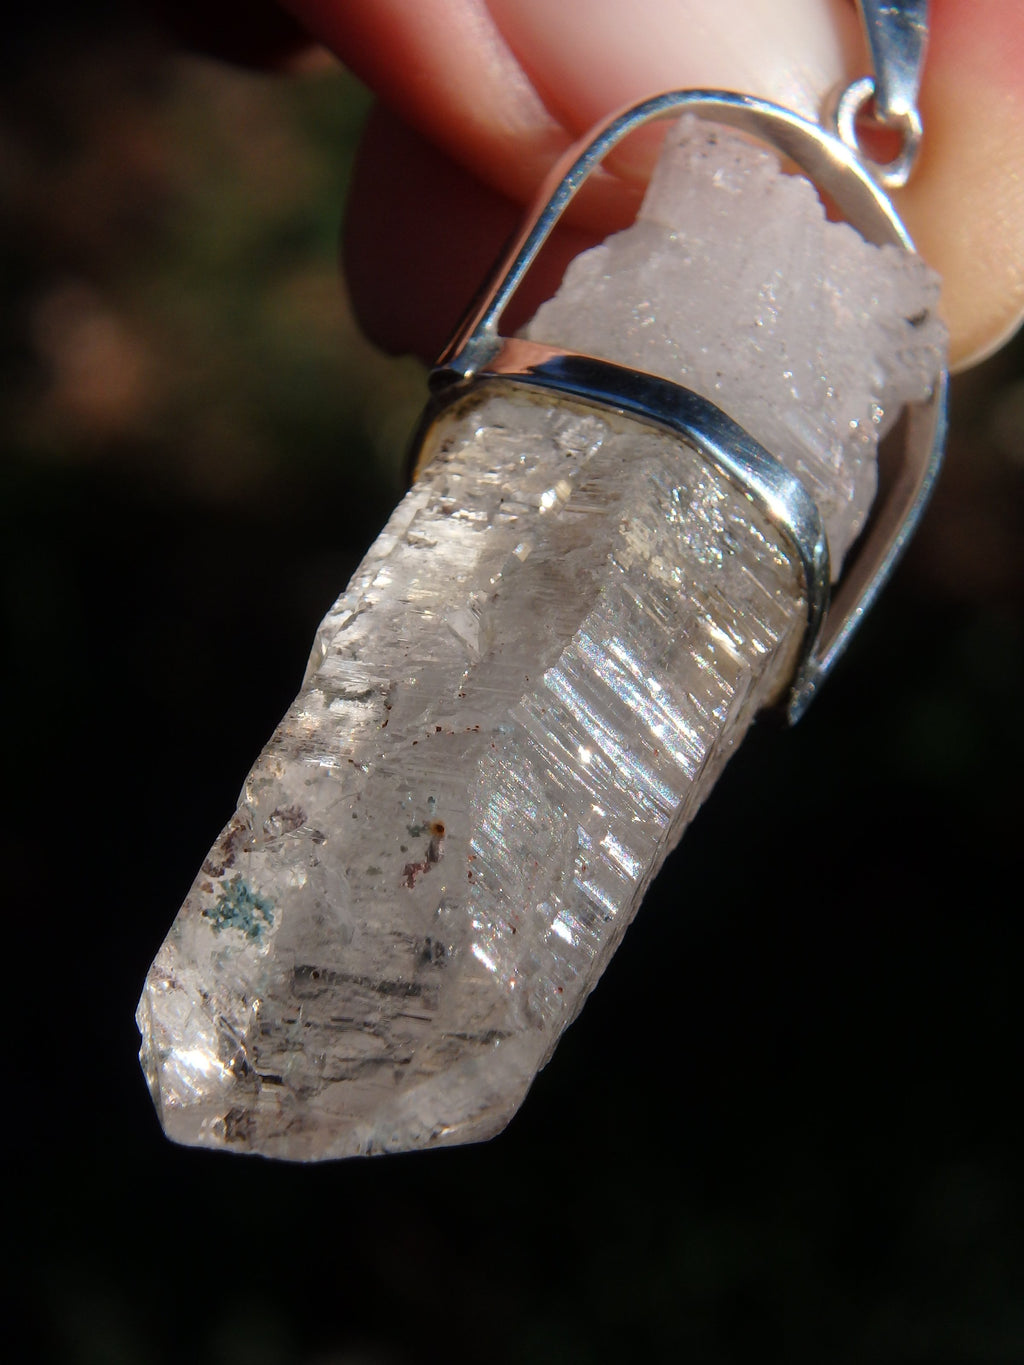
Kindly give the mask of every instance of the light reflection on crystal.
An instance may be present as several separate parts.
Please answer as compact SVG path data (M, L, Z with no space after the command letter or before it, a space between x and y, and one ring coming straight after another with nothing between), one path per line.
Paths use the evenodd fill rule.
M412 490L321 630L307 685L245 785L245 806L214 849L153 968L140 1014L147 1068L167 1131L176 1139L304 1159L484 1137L504 1123L617 944L644 884L700 801L693 777L716 764L784 674L802 623L798 572L767 524L752 539L749 504L727 487L714 501L733 545L710 603L702 564L687 546L700 501L671 495L708 478L703 462L670 439L620 421L584 424L573 404L554 410L497 395L451 425L452 451ZM521 431L531 459L514 523L490 516L488 536L444 510L449 488L472 513L505 498L508 485L494 452L470 436L473 427ZM253 904L275 903L262 948L227 927L213 937L201 914L243 865ZM738 645L724 672L694 665L709 615ZM735 679L756 642L774 661L757 688L738 689ZM425 540L441 546L463 581L458 590L420 550ZM772 550L748 571L743 545L766 541ZM562 479L569 495L542 512L540 495ZM478 636L443 627L471 611ZM514 441L504 440L505 460L521 469Z
M402 502L319 630L300 695L250 773L237 814L216 841L148 975L139 1013L144 1067L166 1132L180 1141L306 1161L482 1139L503 1127L615 950L646 887L756 713L789 679L804 620L800 575L787 546L742 495L675 439L615 417L496 388L446 418L442 452ZM706 150L684 154L684 178L704 175L703 188L678 187L683 219L711 215L705 249L718 253L703 283L660 257L666 234L643 222L651 280L622 264L600 283L600 256L571 269L557 308L539 314L533 335L667 373L654 357L670 355L686 383L710 355L712 396L822 489L841 538L859 525L874 479L867 437L850 420L894 355L916 376L932 374L932 333L899 331L930 297L918 269L876 254L867 266L842 225L825 229L840 296L891 295L891 318L862 305L854 326L828 327L808 304L824 248L808 251L798 196L748 148L716 133L728 180L749 181L762 196L723 224ZM810 393L811 413L789 414L785 383L741 331L722 331L721 284L754 279L759 334L778 324L797 353L789 386ZM757 214L778 280L768 303L746 224ZM654 188L662 224L675 189L663 174ZM802 441L801 449L774 447L772 431ZM681 227L667 241L699 255ZM837 429L857 437L840 462Z
M471 948L471 952L476 959L481 962L488 971L493 973L497 971L497 966L495 962L484 950L479 943L474 943Z
M639 860L631 854L625 846L609 832L602 841L601 847L607 851L614 862L631 878L636 876L640 870Z
M555 934L565 942L571 944L574 942L572 930L569 926L567 912L563 910L555 918L551 924L551 932Z
M213 1057L208 1049L194 1048L178 1052L178 1076L182 1080L191 1073L199 1079L191 1083L191 1087L196 1095L202 1094L203 1083L211 1080L222 1082L230 1078L230 1070Z

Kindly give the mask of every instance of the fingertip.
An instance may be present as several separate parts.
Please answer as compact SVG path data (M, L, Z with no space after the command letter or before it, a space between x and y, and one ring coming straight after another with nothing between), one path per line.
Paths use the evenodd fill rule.
M342 258L354 312L367 337L385 350L433 361L445 346L509 237L518 228L523 212L521 205L492 190L386 108L378 105L371 114L356 158L342 239ZM522 286L503 320L503 331L515 332L557 288L568 261L596 239L591 234L561 227Z
M997 351L1024 321L1024 86L1019 73L1024 67L1024 6L992 5L971 7L949 0L934 4L933 34L921 98L925 130L921 162L906 190L898 198L898 207L920 251L943 279L941 307L950 330L951 368L964 370Z

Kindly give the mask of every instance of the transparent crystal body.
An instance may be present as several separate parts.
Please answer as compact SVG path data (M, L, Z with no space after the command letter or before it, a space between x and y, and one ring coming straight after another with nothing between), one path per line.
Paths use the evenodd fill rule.
M250 773L234 816L213 847L149 972L139 1007L143 1065L165 1130L174 1140L303 1161L484 1139L504 1126L610 958L649 883L756 713L788 683L804 625L803 580L790 548L744 496L677 439L608 413L494 384L449 413L435 435L436 457L397 509L321 627L301 692ZM866 247L847 227L826 223L814 195L739 138L684 123L671 140L639 224L577 262L532 326L531 336L652 371L705 393L809 483L825 514L835 562L863 519L872 495L876 437L904 400L923 397L939 365L934 280L913 256Z
M238 812L212 850L151 970L140 1007L144 1065L170 1137L305 1160L485 1138L503 1127L608 960L649 882L755 713L787 677L803 623L799 568L773 529L689 448L627 422L497 392L449 421L441 454L401 504L321 629L305 686L247 780Z

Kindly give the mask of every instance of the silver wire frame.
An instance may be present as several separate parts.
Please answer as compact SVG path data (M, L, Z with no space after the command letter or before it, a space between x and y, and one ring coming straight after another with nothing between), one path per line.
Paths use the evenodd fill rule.
M805 632L794 677L782 710L791 724L801 717L883 587L918 523L941 465L946 425L947 375L938 373L928 400L908 406L902 463L884 498L880 498L833 594L830 590L829 551L820 513L801 481L712 402L670 381L592 357L499 335L500 318L561 215L592 171L624 136L648 122L686 113L735 128L777 149L827 193L863 238L877 244L889 242L913 252L913 244L892 205L865 165L835 135L779 106L732 92L670 91L613 116L585 142L572 149L545 180L537 202L431 374L432 398L420 427L419 447L442 414L481 384L522 385L603 407L680 436L749 497L789 540L803 568L807 606Z

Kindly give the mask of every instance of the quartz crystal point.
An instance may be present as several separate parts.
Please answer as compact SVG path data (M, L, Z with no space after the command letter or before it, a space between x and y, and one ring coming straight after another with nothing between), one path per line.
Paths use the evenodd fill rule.
M139 1009L143 1064L166 1133L180 1141L304 1161L484 1139L504 1127L607 963L649 883L753 718L788 682L804 624L802 572L790 546L739 492L680 441L627 419L509 386L481 390L449 415L433 461L399 506L320 629L301 692L247 778L237 811L211 850L148 975ZM827 223L813 190L736 136L685 122L672 137L637 225L578 260L530 328L530 336L649 370L705 393L804 479L823 510L835 560L857 532L871 502L877 434L904 401L923 398L941 362L934 279L913 255L865 245L848 226Z

